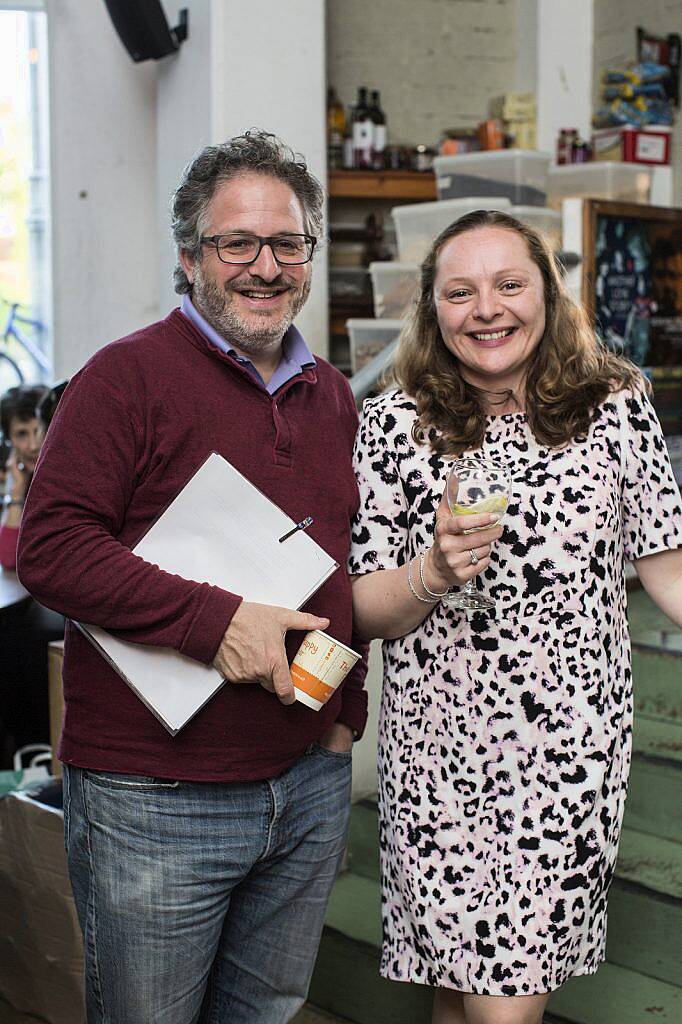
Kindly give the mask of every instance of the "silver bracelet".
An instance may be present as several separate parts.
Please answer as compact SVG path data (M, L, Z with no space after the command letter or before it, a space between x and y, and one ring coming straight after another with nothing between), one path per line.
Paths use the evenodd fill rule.
M421 584L426 594L431 598L437 601L448 595L449 589L441 593L438 593L430 590L425 581L423 568L426 553L422 551L419 556L419 575Z
M420 596L417 592L414 586L411 575L412 564L414 559L408 560L407 579L409 588L413 596L420 602L430 604L436 603L434 600Z

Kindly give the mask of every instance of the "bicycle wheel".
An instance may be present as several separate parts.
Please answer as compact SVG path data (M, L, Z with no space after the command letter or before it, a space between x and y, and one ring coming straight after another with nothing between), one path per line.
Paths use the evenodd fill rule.
M6 352L0 351L0 396L8 389L19 385L24 382L24 377L22 372L18 365Z

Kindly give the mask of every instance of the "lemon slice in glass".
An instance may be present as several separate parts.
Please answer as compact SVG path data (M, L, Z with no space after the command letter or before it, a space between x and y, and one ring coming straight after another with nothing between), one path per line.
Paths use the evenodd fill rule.
M453 515L496 514L500 516L505 513L507 506L507 498L503 496L493 496L480 500L470 505L465 505L453 504L452 509Z

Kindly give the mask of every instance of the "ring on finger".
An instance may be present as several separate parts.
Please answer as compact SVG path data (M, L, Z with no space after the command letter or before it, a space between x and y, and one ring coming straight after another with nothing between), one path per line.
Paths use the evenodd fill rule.
M470 549L469 552L471 564L474 565L478 564L479 558L476 553L475 549Z

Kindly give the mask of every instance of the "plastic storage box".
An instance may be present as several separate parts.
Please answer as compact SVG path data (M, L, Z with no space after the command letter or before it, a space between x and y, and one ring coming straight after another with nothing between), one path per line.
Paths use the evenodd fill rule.
M356 373L360 368L376 356L384 348L398 336L404 322L399 319L367 319L353 318L346 321L350 344L350 360L352 373Z
M464 196L504 196L517 205L546 206L547 176L551 161L550 154L533 150L509 149L449 156L441 156L434 159L437 192L439 199L449 199Z
M417 292L419 280L419 265L415 263L389 262L371 262L369 269L372 285L375 316L379 318L402 318L410 307Z
M508 211L512 216L545 234L555 248L560 248L562 241L562 216L560 212L546 207L524 206L512 206Z
M564 198L577 198L586 197L648 203L651 184L651 172L648 166L633 163L602 161L595 161L590 163L562 165L551 168L548 183L548 203L558 208Z
M481 209L510 210L511 204L509 199L497 196L475 196L441 201L397 206L393 208L392 214L396 229L397 248L400 262L419 263L425 257L431 243L446 227L466 214Z

